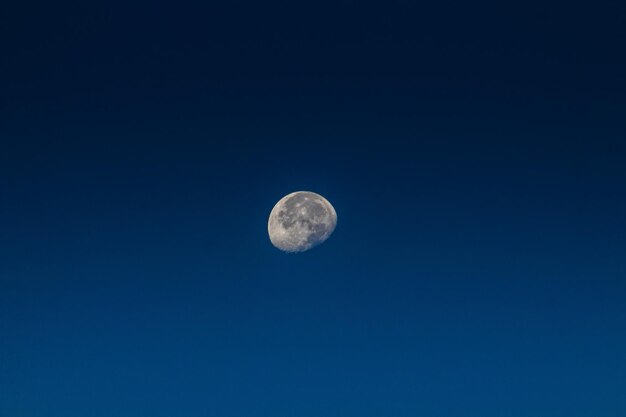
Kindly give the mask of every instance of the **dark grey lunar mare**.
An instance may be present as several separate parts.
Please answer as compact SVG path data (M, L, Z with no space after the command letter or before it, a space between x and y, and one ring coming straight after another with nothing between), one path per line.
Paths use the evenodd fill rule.
M283 251L292 252L303 252L322 243L332 234L336 226L337 216L334 208L325 198L318 194L306 191L301 191L287 195L276 204L271 213L268 224L268 231L272 244Z

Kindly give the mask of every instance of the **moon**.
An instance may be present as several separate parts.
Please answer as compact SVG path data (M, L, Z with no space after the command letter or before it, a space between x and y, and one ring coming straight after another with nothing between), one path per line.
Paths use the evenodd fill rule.
M333 206L321 195L307 191L299 191L287 195L277 202L270 214L268 224L268 231L271 242L276 248L286 252L304 252L326 241L334 231L337 223L337 215Z

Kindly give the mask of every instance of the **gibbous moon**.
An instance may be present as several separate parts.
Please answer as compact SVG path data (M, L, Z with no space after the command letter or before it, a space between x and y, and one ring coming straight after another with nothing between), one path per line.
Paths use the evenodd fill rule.
M335 209L325 198L318 194L306 191L298 191L283 197L274 207L271 212L268 223L268 231L271 242L277 248L286 252L304 252L322 243L330 237L337 225L337 215Z

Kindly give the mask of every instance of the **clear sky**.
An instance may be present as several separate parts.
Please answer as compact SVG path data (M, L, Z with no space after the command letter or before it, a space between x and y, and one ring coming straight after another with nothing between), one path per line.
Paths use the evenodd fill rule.
M474 3L470 4L399 2L268 3L239 1L228 5L94 2L2 5L0 22L0 416L13 417L405 417L624 417L626 410L626 6L623 2ZM328 241L308 252L291 256L274 249L267 236L267 218L275 202L297 189L323 194L338 210L338 227Z

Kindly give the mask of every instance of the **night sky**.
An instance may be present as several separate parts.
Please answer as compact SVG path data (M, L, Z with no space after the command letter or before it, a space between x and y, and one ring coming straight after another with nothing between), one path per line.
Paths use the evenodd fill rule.
M624 417L626 407L626 2L469 2L280 2L124 3L98 2L30 4L14 1L0 7L0 417ZM267 233L268 214L280 197L302 189L326 196L338 212L338 226L328 241L306 253L288 255L271 246Z

